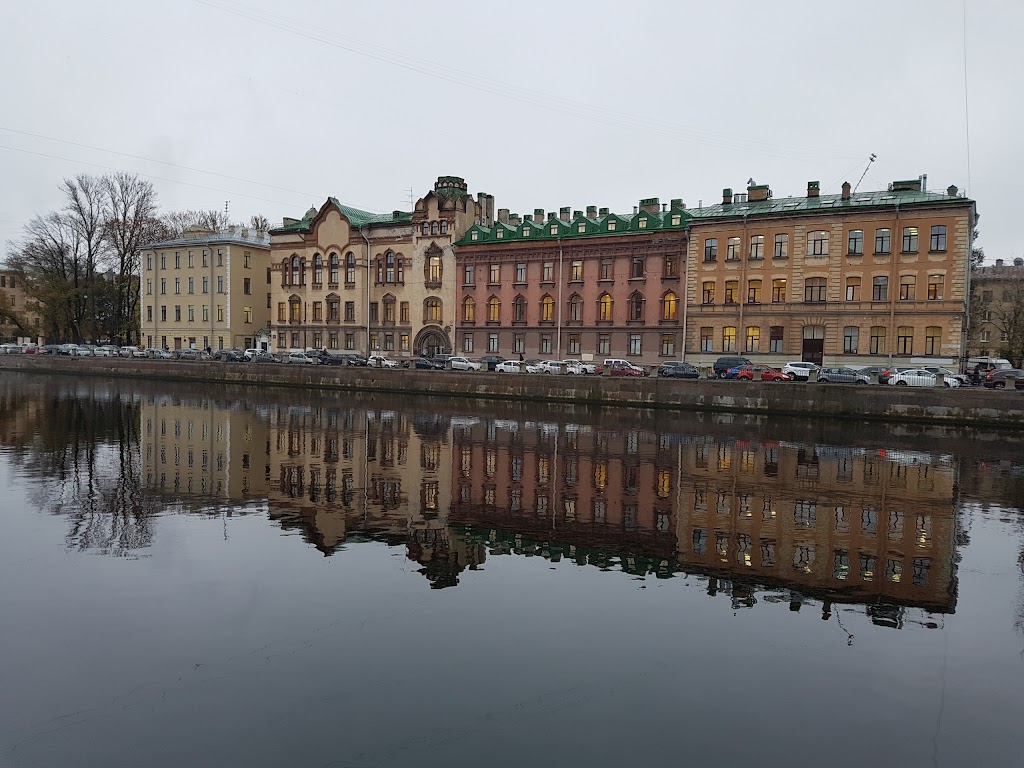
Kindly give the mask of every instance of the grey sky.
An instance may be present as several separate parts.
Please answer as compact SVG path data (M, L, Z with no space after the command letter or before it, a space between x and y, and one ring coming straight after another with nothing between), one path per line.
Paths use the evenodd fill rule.
M843 179L856 184L871 152L879 155L861 189L927 173L929 188L968 187L964 105L963 6L960 0L896 0L849 3L795 2L444 2L347 3L336 0L103 0L38 0L6 4L0 80L0 241L17 235L27 218L60 205L59 182L64 175L121 168L153 176L164 208L222 208L226 199L238 221L258 212L277 222L331 196L371 211L408 209L408 187L419 197L441 173L465 176L471 190L493 193L497 206L520 212L592 204L630 212L640 197L682 198L691 206L716 202L725 186L742 189L748 178L771 185L775 195L803 194L807 180L820 180L823 192L836 192ZM989 259L1024 255L1013 224L1020 195L1022 84L1017 52L1024 24L1024 2L968 0L967 31L971 145L971 196L979 200L981 240ZM165 165L67 143L108 149L216 174Z

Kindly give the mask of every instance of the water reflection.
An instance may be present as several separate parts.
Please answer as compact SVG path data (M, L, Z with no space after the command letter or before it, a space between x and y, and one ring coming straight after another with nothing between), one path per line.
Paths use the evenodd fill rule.
M997 472L948 452L949 435L928 430L912 436L872 427L829 432L828 425L619 412L598 413L507 404L472 404L223 388L199 394L180 387L41 379L31 388L15 377L0 386L0 442L21 471L39 478L32 501L41 510L68 518L67 546L115 555L137 555L154 541L158 515L173 512L234 515L264 511L283 531L298 533L325 556L366 538L401 546L433 588L452 587L489 557L516 555L661 578L683 575L739 610L764 602L786 602L794 612L814 598L827 619L833 603L862 603L875 624L898 627L908 620L933 626L927 615L956 609L958 547L968 540L956 513L962 487L983 488L991 499L998 477L1012 477L1020 462ZM1020 482L1006 482L1005 494L1020 494Z

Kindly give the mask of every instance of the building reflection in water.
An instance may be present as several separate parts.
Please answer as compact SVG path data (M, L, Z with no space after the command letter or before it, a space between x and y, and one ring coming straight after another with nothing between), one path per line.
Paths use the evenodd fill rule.
M826 617L833 603L862 603L876 623L899 627L909 606L940 614L955 608L958 468L949 454L739 438L741 433L771 433L771 428L727 429L708 424L701 435L684 434L651 418L602 414L568 420L552 408L550 421L524 419L513 408L510 419L480 417L472 407L410 401L383 408L391 399L313 396L302 406L269 394L254 401L238 395L157 394L156 386L137 386L130 395L100 382L83 388L49 382L40 393L7 385L0 400L0 436L22 462L60 479L41 507L72 517L72 545L121 553L149 544L155 514L175 510L237 515L266 508L271 519L285 530L296 531L326 556L338 551L344 543L370 539L404 547L434 588L454 586L463 572L483 564L486 555L517 554L666 578L681 573L696 575L709 594L726 596L738 608L764 600L788 602L797 611L808 597L821 600ZM83 493L90 485L110 492Z

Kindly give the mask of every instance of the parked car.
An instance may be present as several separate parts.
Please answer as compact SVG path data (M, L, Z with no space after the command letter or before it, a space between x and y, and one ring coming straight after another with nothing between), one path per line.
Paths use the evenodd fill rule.
M78 345L74 347L72 354L75 357L94 357L94 350L91 346L83 345Z
M368 366L368 358L360 354L351 353L342 356L345 361L345 364L349 366Z
M345 359L342 355L332 354L323 348L315 352L315 356L321 365L332 365L339 366L345 364Z
M551 374L560 374L564 365L566 374L577 375L583 375L584 371L581 365L575 361L562 361L553 360L549 361L543 361L537 365L541 372Z
M369 356L367 365L371 367L390 368L398 368L399 366L397 361L382 355L373 354Z
M467 358L458 356L448 358L447 363L452 370L475 371L481 370L483 366L480 362L470 360Z
M936 386L936 375L922 368L913 368L899 372L890 375L888 381L889 385L904 386L932 387ZM953 378L944 380L944 386L949 387L959 387L960 383L958 379Z
M923 366L924 369L934 374L942 373L945 378L954 378L959 380L961 386L967 386L970 382L969 377L965 375L940 366Z
M610 376L643 377L645 374L645 370L625 360L621 360L611 366Z
M268 350L255 350L254 354L249 358L249 362L260 363L276 363L280 361L278 359L273 353Z
M524 361L511 360L507 360L498 364L495 368L496 372L523 373L522 372L534 374L544 372L539 366L530 364Z
M479 360L483 365L483 370L494 371L499 363L503 362L507 359L502 356L498 355L486 355L479 358Z
M689 363L682 361L667 361L660 364L657 369L657 373L658 377L696 379L700 377L700 372L698 368Z
M784 373L778 369L770 366L758 364L756 365L753 364L740 367L735 375L735 379L750 381L754 380L756 372L760 374L760 380L764 381L779 382L784 382L792 380L789 374Z
M847 367L831 367L827 368L821 368L818 373L818 382L823 383L838 383L869 384L871 380L870 374L864 372L864 371Z
M61 354L61 349L62 345L54 344L50 344L42 346L41 350L48 354L57 355Z
M213 352L212 359L216 361L227 362L245 362L246 360L245 354L242 350L236 349L224 349Z
M571 361L580 367L584 375L598 375L603 372L603 368L595 363L584 361Z
M609 368L613 369L626 367L630 367L639 371L639 375L644 376L650 375L647 369L637 365L627 360L619 358L608 358L604 360L604 368ZM635 374L626 374L630 376Z
M738 368L742 366L751 364L750 360L744 357L732 356L724 356L717 359L713 365L713 374L715 378L726 378L727 371L731 368Z
M421 356L413 360L412 366L414 369L429 370L433 370L444 369L444 364L433 359Z
M313 365L317 364L317 360L303 351L292 351L282 356L282 362L292 364Z
M187 348L183 348L175 351L174 356L175 359L187 361L198 361L202 359L202 354L199 349Z
M174 355L169 350L157 348L151 348L146 350L146 355L148 358L166 360L173 359Z
M142 358L146 357L146 353L137 346L128 346L119 348L119 354L121 357L132 358Z
M790 375L793 380L800 381L809 381L810 370L819 371L820 367L814 363L802 361L793 361L785 364L782 369L782 372Z
M112 345L102 345L95 348L94 353L95 357L115 357L119 356L118 349Z
M16 344L9 344L0 344L0 354L10 355L15 354L21 354L22 352L21 346Z
M1005 389L1007 385L1006 377L1010 375L1016 377L1015 389L1024 389L1024 370L1011 368L1012 369L995 369L991 370L985 380L982 382L984 387L992 389Z
M436 354L430 357L433 361L440 364L440 368L445 369L447 366L447 361L454 356L447 354Z

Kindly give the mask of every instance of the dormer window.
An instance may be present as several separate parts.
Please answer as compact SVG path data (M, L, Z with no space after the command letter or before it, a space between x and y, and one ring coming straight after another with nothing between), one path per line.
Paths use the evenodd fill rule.
M643 229L647 227L647 220L646 218L642 218L638 220L638 228Z
M525 236L529 236L530 232L530 231L528 226L524 226L522 230L522 236L527 237Z
M550 234L553 235L557 235L558 233L558 226L553 224L550 228Z
M478 240L478 232L474 230L471 234L471 240L474 241Z
M585 233L586 231L586 226L584 223L580 223L579 225L578 223L578 233Z
M681 223L681 215L676 214L671 217L671 226L679 226Z
M607 225L607 229L610 231L615 231L616 229L616 221L614 220L610 220Z
M503 239L504 231L500 229L496 231L495 235L496 239Z

